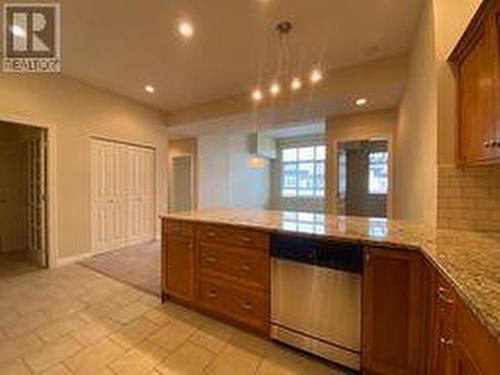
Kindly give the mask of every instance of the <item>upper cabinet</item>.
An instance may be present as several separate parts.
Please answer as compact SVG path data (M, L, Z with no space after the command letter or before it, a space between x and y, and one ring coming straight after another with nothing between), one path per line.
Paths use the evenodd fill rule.
M450 62L454 65L457 79L458 143L458 164L463 165L500 163L500 0L485 0L450 57Z

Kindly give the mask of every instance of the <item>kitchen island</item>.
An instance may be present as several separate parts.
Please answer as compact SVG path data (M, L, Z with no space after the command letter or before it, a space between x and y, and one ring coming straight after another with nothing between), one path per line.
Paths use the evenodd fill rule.
M271 263L271 245L273 237L279 234L328 241L346 241L363 246L362 289L362 310L361 367L367 372L388 373L500 373L500 268L500 235L496 234L440 230L414 223L373 218L360 218L292 212L229 210L196 211L163 216L163 292L165 297L270 337Z

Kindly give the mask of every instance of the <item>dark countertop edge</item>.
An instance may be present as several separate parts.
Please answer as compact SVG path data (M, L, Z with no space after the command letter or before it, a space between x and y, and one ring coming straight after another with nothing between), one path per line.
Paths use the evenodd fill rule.
M183 221L193 223L225 225L243 229L250 229L273 234L284 234L292 236L313 238L314 239L339 240L345 241L346 240L361 244L365 246L380 247L384 247L396 250L400 250L417 251L438 270L453 287L459 296L466 304L470 308L474 315L486 329L496 340L500 345L500 333L493 327L488 322L481 309L477 308L462 287L444 267L435 259L430 254L423 246L419 245L399 243L383 240L366 239L361 236L337 235L333 235L295 231L261 225L250 224L232 223L215 219L208 220L198 218L180 217L173 215L160 215L160 219L168 219L178 221Z

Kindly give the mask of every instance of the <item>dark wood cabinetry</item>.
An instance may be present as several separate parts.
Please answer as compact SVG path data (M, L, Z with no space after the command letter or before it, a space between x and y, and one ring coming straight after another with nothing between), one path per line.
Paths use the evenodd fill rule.
M421 374L444 375L489 375L500 374L500 345L478 320L439 271L417 252L380 248L365 248L365 260L363 282L363 369L366 374Z
M366 373L385 374L415 374L419 373L421 353L421 343L424 324L423 283L423 271L418 252L400 251L393 249L371 248L365 248L365 262L363 280L363 366Z
M431 308L430 342L429 362L430 366L428 373L435 375L461 375L500 374L500 345L480 323L450 285L438 271L434 270L432 277L432 286L428 302Z
M194 226L190 224L180 223L164 222L163 229L163 247L162 258L164 273L163 284L163 288L165 292L174 297L187 302L193 301L195 296L195 253Z
M500 28L500 0L485 0L478 11L473 20L450 57L450 61L455 65L457 81L458 146L458 162L462 165L496 163L500 162Z
M434 272L432 279L429 300L430 307L429 311L432 315L432 322L430 328L429 356L430 362L430 373L448 375L454 374L454 358L453 347L456 340L455 336L456 302L456 297L453 290L447 282L441 276Z
M212 224L197 224L179 221L163 220L164 232L163 248L164 270L164 285L163 289L165 296L180 302L186 303L195 308L215 315L233 323L237 323L254 331L267 335L269 334L270 299L269 292L270 261L269 248L270 241L268 233Z
M414 250L367 246L364 250L362 304L362 365L364 373L381 375L408 374L455 375L500 374L500 344L481 323L450 284L444 274L418 250ZM162 271L163 296L263 335L269 336L270 310L270 232L237 227L164 219L162 223L163 240ZM302 308L293 301L289 301L295 308Z

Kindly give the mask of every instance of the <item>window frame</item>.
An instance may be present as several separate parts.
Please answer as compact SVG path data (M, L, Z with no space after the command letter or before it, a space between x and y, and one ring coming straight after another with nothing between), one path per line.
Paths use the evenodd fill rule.
M389 192L389 182L390 178L389 163L389 159L390 155L388 150L371 150L368 154L368 177L367 186L368 194L374 196L388 196ZM371 161L371 154L385 154L386 161L385 165L387 170L386 183L386 187L385 192L375 191L372 192L371 188L372 186L371 171L371 167L373 163Z
M294 141L296 142L291 141L279 143L279 160L280 164L279 175L279 191L277 192L281 200L299 200L303 199L318 200L323 200L325 199L327 155L327 149L325 139L309 139L311 140ZM290 165L295 165L298 172L300 169L300 165L311 164L313 165L313 185L309 188L303 188L299 187L300 179L297 172L296 177L295 187L290 187L289 190L295 190L296 194L288 196L283 194L286 189L284 182L285 178L284 174L285 166ZM301 148L307 148L309 147L314 147L314 154L312 160L299 160L298 150ZM297 149L297 159L294 161L283 161L283 152L288 149ZM323 186L319 186L316 184L318 176L318 165L323 165ZM317 147L321 146L325 147L325 154L324 159L317 160ZM307 191L312 190L312 195L300 195L300 191ZM322 192L321 196L318 192Z

